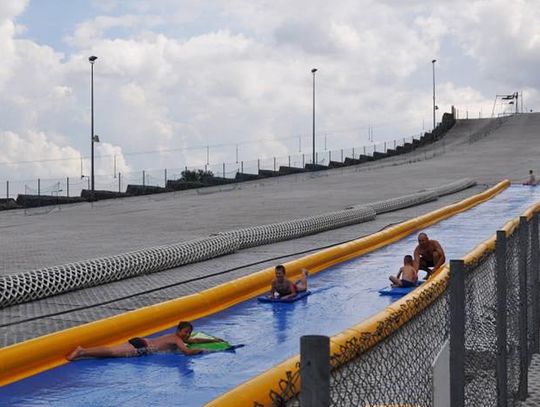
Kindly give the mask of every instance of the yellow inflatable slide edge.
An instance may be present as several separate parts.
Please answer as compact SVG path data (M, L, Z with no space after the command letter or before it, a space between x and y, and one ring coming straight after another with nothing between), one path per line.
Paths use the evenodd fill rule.
M87 346L112 345L127 341L130 337L147 335L175 326L179 320L194 320L220 311L267 291L274 274L273 268L269 268L221 285L194 294L61 331L9 346L0 349L0 387L66 363L65 355L78 345ZM398 240L414 232L488 200L509 186L510 182L506 180L483 192L455 204L450 205L363 238L332 247L284 264L291 278L297 276L304 267L315 273L336 264L375 250ZM260 376L253 380L258 380L259 385L250 387L249 395L252 401L260 398L264 389L266 393L278 383L277 379L285 370L279 366L285 365L290 366L287 361L271 370L276 374L263 380ZM221 403L217 400L210 405L230 405ZM249 382L241 385L245 389Z

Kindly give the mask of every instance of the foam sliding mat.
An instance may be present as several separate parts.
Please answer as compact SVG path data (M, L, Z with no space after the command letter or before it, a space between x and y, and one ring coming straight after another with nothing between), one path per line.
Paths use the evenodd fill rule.
M388 275L395 275L402 264L404 255L411 254L416 246L416 233L400 241L355 259L331 267L309 277L309 288L314 294L299 301L281 306L263 305L254 298L207 317L193 321L196 331L219 337L231 344L245 344L233 352L209 352L194 356L186 356L176 353L165 353L129 358L78 360L0 388L0 405L13 406L93 406L164 405L200 406L299 352L299 337L308 334L334 335L378 312L399 297L379 295L378 290L388 284ZM460 258L482 241L488 238L508 220L521 215L530 205L540 200L540 188L512 186L490 200L465 212L424 229L430 238L439 240L446 252L447 260Z

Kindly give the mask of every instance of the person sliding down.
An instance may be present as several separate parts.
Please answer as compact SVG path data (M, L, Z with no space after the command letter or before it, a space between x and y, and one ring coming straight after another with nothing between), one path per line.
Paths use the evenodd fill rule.
M529 170L529 175L528 179L524 182L523 181L523 185L536 186L537 184L536 179L533 173L533 170Z
M114 346L106 347L108 346L86 348L79 346L65 357L71 361L83 358L99 358L128 357L145 356L156 352L173 351L178 350L187 355L194 355L202 352L202 350L189 349L185 344L199 343L222 342L221 338L191 338L193 327L191 323L182 320L178 326L175 333L168 334L152 338L132 338L126 343Z
M404 264L400 269L397 276L389 276L389 278L392 283L392 287L403 287L401 288L415 287L418 279L418 275L417 271L414 267L413 262L413 257L409 255L405 255L403 260Z
M308 285L307 281L308 271L307 269L302 269L302 276L296 283L292 283L289 279L286 278L286 271L284 265L277 265L275 268L275 279L272 281L270 293L268 294L268 298L285 299L296 297L297 293L306 291Z

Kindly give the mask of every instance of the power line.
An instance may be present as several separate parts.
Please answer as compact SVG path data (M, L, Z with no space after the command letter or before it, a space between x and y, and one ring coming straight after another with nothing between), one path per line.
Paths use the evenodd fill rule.
M266 138L250 139L227 143L211 144L156 150L148 150L129 152L124 152L116 154L96 155L96 158L112 158L116 155L128 156L132 156L156 154L179 152L194 150L202 150L210 148L217 148L251 144L263 142L267 142L287 140L296 140L303 137L307 138L312 136L306 133L305 135L301 134L292 136L280 137L270 139ZM25 160L0 162L0 165L14 165L69 161L80 160L87 160L91 157L79 155L70 157L40 159L34 160ZM359 126L337 129L325 129L318 131L318 137L322 137L323 134L337 133L358 131L370 128L381 128L391 124L401 123L411 121L409 120L403 120L396 122L381 122L371 126Z

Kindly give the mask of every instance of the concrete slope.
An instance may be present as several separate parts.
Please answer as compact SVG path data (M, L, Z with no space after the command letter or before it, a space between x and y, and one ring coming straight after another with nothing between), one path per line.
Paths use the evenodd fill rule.
M0 273L11 273L96 257L116 254L145 247L188 240L231 229L286 220L344 208L350 206L399 196L465 177L472 177L483 183L493 183L505 177L518 181L525 178L529 167L534 168L540 149L537 138L540 133L540 114L527 114L508 118L501 123L493 119L459 121L443 140L409 155L395 157L370 164L305 174L299 174L239 184L225 188L216 187L199 191L189 191L72 205L54 208L0 212L0 231L2 238L0 249Z

